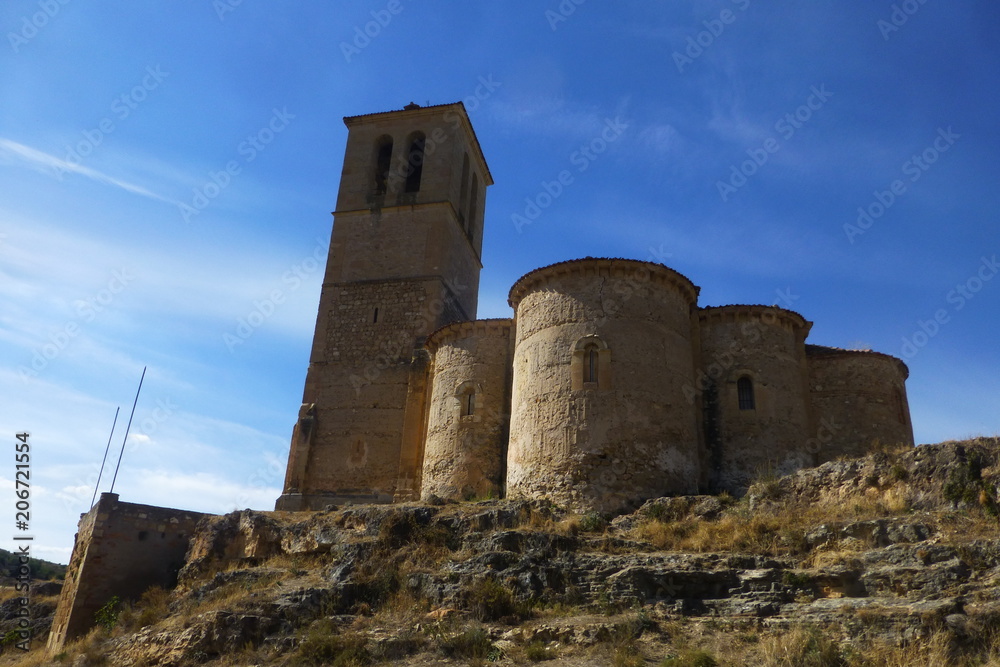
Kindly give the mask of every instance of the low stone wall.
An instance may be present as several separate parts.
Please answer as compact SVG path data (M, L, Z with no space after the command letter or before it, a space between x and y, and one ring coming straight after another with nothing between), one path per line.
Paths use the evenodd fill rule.
M184 563L191 537L200 519L209 515L189 511L120 502L118 494L104 493L94 507L81 518L64 584L48 641L49 651L60 651L67 641L85 633L95 624L95 615L114 595L123 600L137 599L144 591L153 586L171 588L176 584L177 574Z

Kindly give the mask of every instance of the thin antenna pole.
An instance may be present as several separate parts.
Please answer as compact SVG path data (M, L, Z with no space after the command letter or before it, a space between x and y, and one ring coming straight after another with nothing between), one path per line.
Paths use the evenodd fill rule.
M109 493L113 493L114 484L115 484L120 465L123 455L130 427L134 414L139 394L143 381L146 370L145 365L140 380L129 421L127 426L125 435L113 478L113 479Z
M99 487L106 461L110 448L110 446L120 410L120 406L117 406L113 424L104 455L94 493L92 499L91 508L93 506Z

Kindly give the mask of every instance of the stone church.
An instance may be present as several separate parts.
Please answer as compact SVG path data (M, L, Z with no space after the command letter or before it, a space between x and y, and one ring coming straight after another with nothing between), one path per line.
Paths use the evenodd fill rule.
M790 310L762 305L699 306L699 289L688 278L663 265L645 261L588 257L542 267L519 278L509 292L512 319L476 320L486 192L493 179L463 104L458 103L347 117L347 146L303 401L293 433L283 491L276 510L320 510L331 504L498 497L547 499L580 511L617 511L656 496L726 490L739 495L759 474L782 474L841 456L859 455L877 444L914 444L905 387L908 369L899 358L866 350L846 350L805 343L812 323Z

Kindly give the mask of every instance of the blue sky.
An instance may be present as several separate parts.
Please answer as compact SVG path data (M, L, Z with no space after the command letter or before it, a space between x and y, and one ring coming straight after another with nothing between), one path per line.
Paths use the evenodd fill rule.
M567 1L452 4L452 11L413 0L275 3L230 0L150 3L9 0L0 9L0 435L31 432L35 555L66 562L79 514L88 509L116 407L122 408L109 459L117 457L141 369L148 369L115 491L126 501L222 512L244 507L269 510L280 490L290 433L301 397L325 254L346 136L342 116L464 100L497 184L488 193L479 317L508 317L507 290L519 276L542 265L583 256L617 256L665 262L702 287L700 304L779 303L815 322L810 343L871 348L904 357L910 367L909 398L918 443L1000 432L998 226L1000 135L996 131L999 8L986 0L771 3L749 0L666 3ZM13 457L0 471L13 519Z

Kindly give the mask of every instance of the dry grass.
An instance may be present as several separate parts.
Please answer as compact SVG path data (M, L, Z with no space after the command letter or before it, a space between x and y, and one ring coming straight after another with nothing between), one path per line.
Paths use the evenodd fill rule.
M67 644L64 651L50 660L56 664L71 664L82 655L85 659L85 664L89 667L102 667L107 664L106 653L104 649L104 644L108 638L108 634L103 628L95 627L86 635ZM36 664L51 664L48 662L42 662Z
M186 598L177 613L179 621L184 622L195 616L212 611L245 611L253 609L259 602L259 594L270 588L283 577L277 572L269 572L260 577L234 581L223 584L205 594L201 599L190 597Z
M9 652L0 658L0 665L15 665L18 667L40 667L44 665L48 666L53 664L52 659L47 653L43 642L33 642L33 647L29 652L25 653L18 651Z
M157 623L169 614L170 592L158 586L154 586L144 592L137 602L126 606L119 615L118 624L123 632L134 632L144 627Z
M799 552L802 548L802 526L793 513L772 514L758 513L746 516L741 513L728 513L716 520L708 520L692 517L688 517L678 521L666 522L656 519L651 519L639 524L635 530L635 537L653 544L656 548L664 550L701 552L718 551L746 552L779 555Z
M390 627L394 628L411 627L425 620L426 614L431 611L431 605L428 600L418 597L411 591L404 589L391 595L372 617L371 622L372 627Z
M989 622L983 622L978 630L974 619L969 636L960 637L946 630L933 631L929 636L900 645L875 637L863 637L852 642L844 642L837 628L800 627L763 633L735 631L731 628L712 627L701 624L684 627L674 624L667 633L672 647L668 652L669 657L660 662L662 667L686 667L690 665L716 664L720 667L741 667L748 664L757 667L1000 667L1000 638Z
M850 523L881 518L905 516L915 509L915 493L904 483L894 483L885 487L871 486L861 496L835 503L800 502L775 499L762 503L752 511L746 499L736 503L715 519L706 519L689 515L678 517L649 516L634 529L632 537L649 542L659 549L691 552L726 551L772 555L804 555L811 550L803 538L809 531L822 524ZM985 532L989 526L983 517L985 523L979 528ZM969 527L966 523L961 528L962 532ZM994 519L992 526L995 535L996 523Z
M25 593L17 591L14 586L4 586L0 588L0 604L14 598L22 597Z

